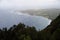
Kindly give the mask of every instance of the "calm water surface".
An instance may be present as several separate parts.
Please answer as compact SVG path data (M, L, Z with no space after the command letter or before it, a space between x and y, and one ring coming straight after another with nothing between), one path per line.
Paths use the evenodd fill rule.
M28 14L25 14L13 11L4 10L0 10L0 28L6 27L9 28L13 25L16 24L21 23L19 22L26 24L24 25L34 26L38 29L43 29L48 25L50 24L51 20L44 17L38 16L32 16Z

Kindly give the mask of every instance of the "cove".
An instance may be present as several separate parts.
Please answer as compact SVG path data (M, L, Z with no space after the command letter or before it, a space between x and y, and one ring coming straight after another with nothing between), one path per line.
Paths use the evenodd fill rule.
M13 26L15 23L17 25L19 23L24 23L26 25L31 26L35 26L36 28L41 30L48 26L50 24L51 20L47 18L40 16L33 16L28 14L24 14L19 12L11 11L4 10L0 10L0 28L6 27L9 28Z

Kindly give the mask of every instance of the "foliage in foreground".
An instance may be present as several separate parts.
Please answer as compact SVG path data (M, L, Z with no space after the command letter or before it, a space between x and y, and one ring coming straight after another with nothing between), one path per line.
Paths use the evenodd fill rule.
M0 40L39 40L41 38L37 36L41 35L37 33L39 32L34 28L36 27L32 27L26 26L25 25L20 23L21 24L15 25L9 29L6 28L0 29Z
M44 29L40 31L37 31L35 27L30 27L20 23L18 25L14 25L9 29L6 28L0 29L0 40L60 40L60 14L56 19L51 22L51 24Z

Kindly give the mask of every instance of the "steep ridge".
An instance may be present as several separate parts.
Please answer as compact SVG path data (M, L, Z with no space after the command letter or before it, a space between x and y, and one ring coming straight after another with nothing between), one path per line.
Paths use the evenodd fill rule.
M41 31L42 39L43 40L60 40L59 36L60 38L60 14L56 19L52 21L50 25L45 28L45 29Z

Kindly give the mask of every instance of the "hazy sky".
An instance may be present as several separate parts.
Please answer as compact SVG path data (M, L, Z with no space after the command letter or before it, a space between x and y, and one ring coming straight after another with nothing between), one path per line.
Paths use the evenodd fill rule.
M60 6L60 1L58 0L0 0L0 8L59 8Z

